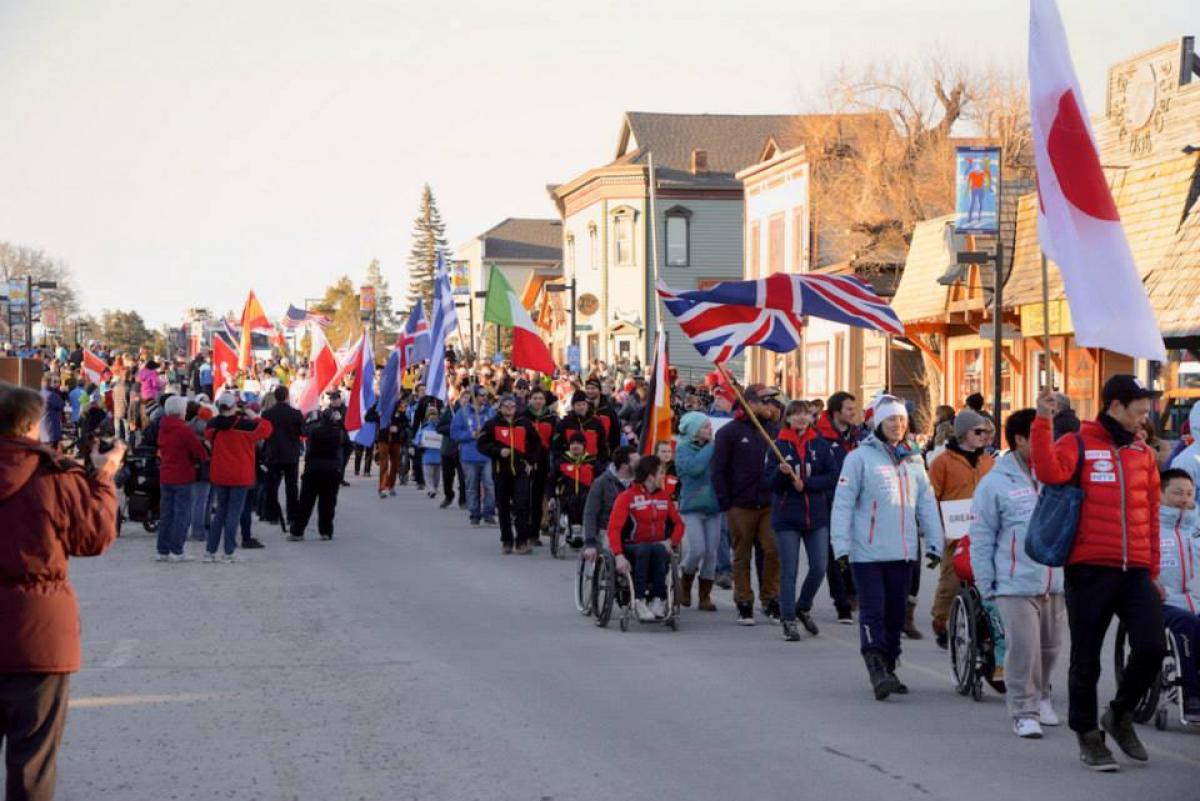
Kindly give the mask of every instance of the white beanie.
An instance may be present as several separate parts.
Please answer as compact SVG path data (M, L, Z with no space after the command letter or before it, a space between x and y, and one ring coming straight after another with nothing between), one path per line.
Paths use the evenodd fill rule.
M164 406L165 415L181 418L185 418L188 404L187 398L179 396L171 396L166 399Z
M903 416L907 418L908 412L903 402L891 395L879 395L870 406L872 425L877 426L884 420L893 416Z

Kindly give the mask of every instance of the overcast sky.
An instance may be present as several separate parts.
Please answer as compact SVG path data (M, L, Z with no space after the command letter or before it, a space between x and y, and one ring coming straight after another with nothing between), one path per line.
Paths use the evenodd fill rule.
M555 216L545 188L612 158L623 111L786 113L800 111L824 73L857 59L918 58L933 51L1024 68L1027 6L1024 0L772 1L576 0L374 2L107 0L0 0L0 239L41 248L71 265L87 309L134 308L153 324L177 322L186 306L236 309L253 286L272 316L315 295L344 272L359 282L371 257L380 259L395 295L404 293L409 235L423 181L432 183L454 246L509 216ZM1060 0L1090 112L1102 111L1106 65L1172 38L1197 33L1196 0Z

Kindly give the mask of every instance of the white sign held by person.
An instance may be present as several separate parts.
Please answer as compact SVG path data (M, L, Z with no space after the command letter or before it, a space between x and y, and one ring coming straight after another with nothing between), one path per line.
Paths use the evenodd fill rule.
M972 499L966 499L940 502L940 507L943 523L945 539L950 541L957 540L968 534L970 526L974 518L972 511Z

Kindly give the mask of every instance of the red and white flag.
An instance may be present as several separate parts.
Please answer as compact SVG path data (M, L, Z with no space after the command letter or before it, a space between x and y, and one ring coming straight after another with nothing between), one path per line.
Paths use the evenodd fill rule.
M229 383L235 381L238 371L238 354L222 335L213 333L212 340L213 381L214 403L221 390Z
M1099 347L1139 358L1166 361L1163 338L1143 285L1100 162L1068 46L1063 24L1055 0L1030 0L1029 54L1030 107L1040 203L1038 229L1042 250L1060 269L1078 344L1089 347Z
M84 350L81 368L88 382L98 384L111 378L111 372L108 366L100 357L88 350Z
M291 401L306 416L318 408L321 394L333 380L339 369L337 360L324 335L323 329L314 325L310 330L310 346L308 372L303 388Z

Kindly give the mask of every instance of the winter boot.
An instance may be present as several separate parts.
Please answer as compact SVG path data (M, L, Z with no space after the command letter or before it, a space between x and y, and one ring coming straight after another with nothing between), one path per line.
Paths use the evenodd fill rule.
M893 690L892 680L888 676L884 659L877 651L872 650L862 653L869 675L869 680L873 689L876 700L885 700Z
M713 612L717 611L717 607L711 599L711 594L714 583L713 579L707 580L701 578L699 581L699 597L697 606L700 611Z
M681 595L680 602L683 607L691 607L692 601L692 589L696 574L692 573L683 572L681 580Z
M892 691L896 694L904 695L909 693L908 687L902 683L896 675L896 660L890 659L885 662L888 676L894 683Z
M908 602L907 607L906 614L902 630L904 635L911 640L919 640L923 639L923 634L916 626L914 620L914 614L916 606L915 602Z

